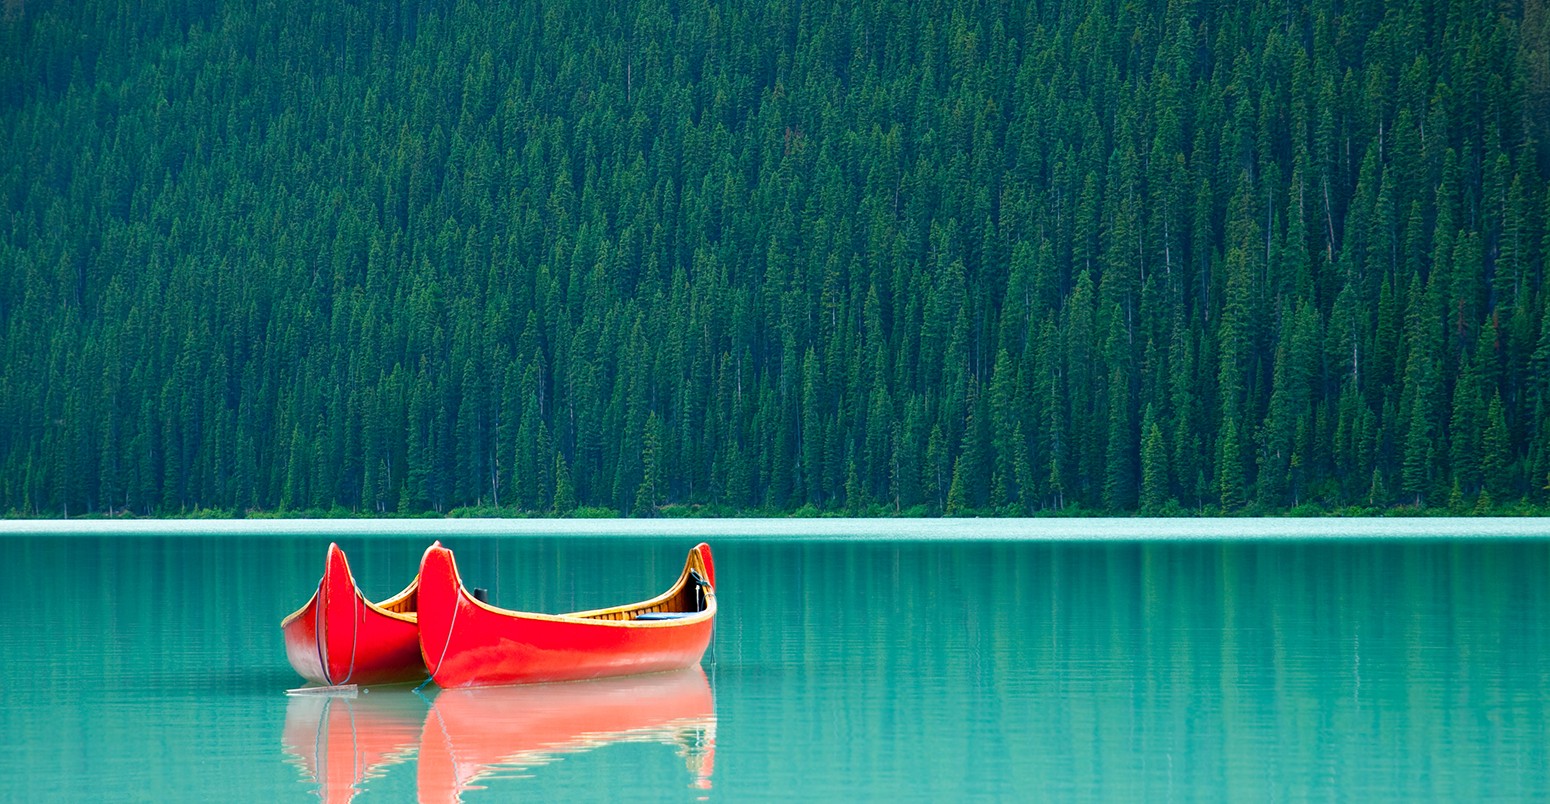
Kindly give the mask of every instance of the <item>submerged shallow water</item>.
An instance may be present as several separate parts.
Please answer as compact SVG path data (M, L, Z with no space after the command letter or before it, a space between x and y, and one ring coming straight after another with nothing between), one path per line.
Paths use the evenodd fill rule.
M847 797L1275 798L1550 797L1550 526L1512 541L1457 537L1438 521L1416 541L1041 541L1034 522L1022 542L988 526L989 540L913 522L910 539L842 541L848 523L827 521L807 533L765 533L730 520L687 536L672 521L614 538L435 533L457 553L463 576L501 606L559 612L650 597L675 579L688 549L703 537L715 549L720 607L717 635L701 671L607 682L456 692L380 686L354 699L286 697L300 681L285 662L278 622L312 593L328 541L339 540L368 596L383 598L407 583L430 536L313 522L307 532L210 534L203 523L162 524L161 534L41 535L9 524L0 645L6 700L0 718L9 746L0 756L0 798L170 798L495 801L518 795L650 800ZM1307 535L1339 535L1340 520L1320 520ZM1235 524L1252 537L1255 520Z

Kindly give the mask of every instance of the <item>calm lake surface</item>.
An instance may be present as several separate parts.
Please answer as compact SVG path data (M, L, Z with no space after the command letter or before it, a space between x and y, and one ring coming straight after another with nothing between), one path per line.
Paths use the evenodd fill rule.
M830 520L798 523L722 521L628 523L292 522L87 524L1 523L4 706L0 708L0 799L171 799L431 801L558 798L645 799L1044 797L1091 799L1547 799L1550 777L1550 520L1233 520L1223 522L917 522L883 525ZM286 664L278 622L313 593L329 541L339 541L368 596L381 599L405 585L433 537L455 549L464 579L504 607L560 612L648 598L676 578L688 549L703 539L715 549L720 607L717 635L699 673L492 691L482 696L382 686L354 699L285 696L300 680Z

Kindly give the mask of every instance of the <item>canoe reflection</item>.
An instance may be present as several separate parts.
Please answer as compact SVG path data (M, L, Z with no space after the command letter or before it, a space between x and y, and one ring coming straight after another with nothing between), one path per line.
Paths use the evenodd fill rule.
M419 790L420 801L461 801L464 790L478 789L477 780L499 773L514 773L605 745L623 742L663 743L676 746L696 789L710 789L713 766L716 719L712 692L702 669L698 666L670 673L552 684L448 690L440 692L425 719L420 741Z
M365 787L366 781L381 775L386 767L410 759L414 754L427 710L426 702L405 687L380 689L356 698L315 695L296 696L289 699L282 737L284 748L309 781L318 785L318 793L324 802L348 802Z
M373 688L355 699L313 694L289 699L282 737L284 749L324 802L349 802L389 766L412 760L418 751L418 784L420 801L462 801L463 791L480 789L479 781L499 774L514 774L614 742L661 743L675 747L695 788L710 789L713 768L716 724L713 694L701 667L667 673L577 682L440 691L427 709L427 700L406 687Z

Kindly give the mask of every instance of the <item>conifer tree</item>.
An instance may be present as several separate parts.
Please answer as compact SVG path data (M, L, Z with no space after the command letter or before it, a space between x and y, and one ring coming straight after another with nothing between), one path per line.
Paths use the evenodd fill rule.
M550 510L555 515L564 516L575 511L577 504L575 493L573 488L569 466L561 453L556 452L554 464L554 490L552 504Z
M1499 394L1494 394L1484 418L1484 431L1482 435L1480 461L1482 470L1484 492L1497 502L1506 502L1513 498L1513 466L1511 438L1505 418L1504 407Z
M946 516L959 516L968 512L970 505L968 487L971 482L967 476L969 471L961 454L958 459L954 461L951 477L951 484L947 494L945 512Z
M1220 503L1223 510L1231 512L1240 509L1245 503L1246 480L1242 454L1236 423L1231 418L1224 421L1220 444L1218 488Z
M660 502L660 497L664 484L662 462L660 454L664 438L661 419L652 411L645 428L643 454L643 477L636 491L632 512L637 516L649 516L655 513Z
M1140 504L1142 513L1154 515L1162 511L1168 500L1167 450L1163 440L1161 429L1156 420L1152 404L1148 404L1144 412L1142 423L1143 440L1141 450L1142 479Z

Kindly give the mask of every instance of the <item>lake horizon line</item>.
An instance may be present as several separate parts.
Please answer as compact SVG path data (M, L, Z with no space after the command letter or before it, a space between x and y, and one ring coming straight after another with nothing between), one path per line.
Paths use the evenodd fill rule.
M931 541L1031 541L1072 542L1334 540L1550 539L1550 517L1213 517L1191 518L1093 517L1076 518L819 518L694 518L680 519L596 518L442 518L86 519L0 519L0 537L73 536L254 536L327 535L343 537L461 537L608 538L687 537L750 540Z

